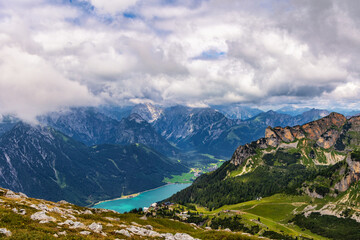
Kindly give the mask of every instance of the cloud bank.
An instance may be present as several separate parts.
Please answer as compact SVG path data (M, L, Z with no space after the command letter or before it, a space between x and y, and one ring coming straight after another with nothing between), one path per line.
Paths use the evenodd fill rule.
M276 106L285 103L324 108L339 107L360 108L360 71L357 65L360 60L360 15L360 5L357 0L336 1L332 0L262 0L258 1L234 0L205 0L201 1L153 0L102 1L94 0L34 0L0 0L0 114L13 113L23 118L32 119L37 115L66 106L84 106L111 103L123 105L147 101L165 105L180 104L199 106L238 103L260 106Z

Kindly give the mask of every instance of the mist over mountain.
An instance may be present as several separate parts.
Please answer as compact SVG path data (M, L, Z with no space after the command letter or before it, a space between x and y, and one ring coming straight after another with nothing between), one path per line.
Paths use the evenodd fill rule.
M236 105L233 104L231 105L212 106L212 108L219 110L221 112L227 117L231 119L237 119L244 120L249 119L263 112L262 110L256 108L246 107L248 106Z

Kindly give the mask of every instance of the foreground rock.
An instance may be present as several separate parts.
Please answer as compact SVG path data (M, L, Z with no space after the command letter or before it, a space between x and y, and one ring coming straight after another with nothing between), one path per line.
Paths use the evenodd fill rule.
M9 229L4 228L0 228L0 236L3 235L8 236L6 237L10 237L12 235L11 231L7 230Z
M54 203L44 200L29 198L17 193L0 188L0 208L5 210L18 218L26 218L26 227L22 222L10 224L4 228L0 228L0 239L8 237L14 237L17 239L24 239L24 235L32 239L32 230L36 231L35 236L42 239L60 238L73 239L83 238L90 239L113 239L116 235L117 239L130 239L134 238L147 239L187 240L193 240L193 237L185 233L159 233L155 227L150 224L152 221L150 218L141 224L134 221L130 222L122 218L122 215L113 211L101 209L92 209L84 208L64 202L60 203ZM167 226L163 228L159 227L159 231L163 231L169 227ZM46 225L41 227L39 223ZM17 229L11 232L9 229ZM96 219L96 222L89 220ZM172 231L176 229L170 228Z
M46 215L46 211L39 211L41 212L37 212L31 215L31 219L34 220L40 221L40 223L42 223L55 222L56 220L55 218L50 216Z
M94 223L96 222L93 223L87 227L94 232L99 233L101 232L103 228L101 223Z

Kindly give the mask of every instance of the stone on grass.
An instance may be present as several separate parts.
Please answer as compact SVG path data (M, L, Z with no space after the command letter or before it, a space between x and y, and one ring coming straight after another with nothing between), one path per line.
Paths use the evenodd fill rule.
M96 222L93 223L87 227L89 228L89 229L97 233L100 233L102 231L102 227L103 228L101 223L94 223Z
M114 233L119 234L121 234L127 237L131 237L131 234L129 233L130 232L124 229L120 229L122 230L115 230Z
M54 222L57 220L53 217L46 215L46 211L39 211L41 212L37 212L31 215L31 219L34 220L40 221L40 223L47 223L51 221Z
M21 196L17 194L16 195L13 191L9 190L8 190L5 195L5 197L14 199L18 199L22 197Z
M88 235L92 233L88 231L87 231L81 231L80 234L83 235Z
M11 231L5 228L0 228L0 234L2 235L6 235L4 236L10 237L12 235Z

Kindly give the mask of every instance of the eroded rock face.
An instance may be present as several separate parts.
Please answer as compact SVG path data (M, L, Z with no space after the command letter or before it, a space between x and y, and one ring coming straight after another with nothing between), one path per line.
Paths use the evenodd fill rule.
M280 128L282 127L277 127L273 129L275 130L277 135L280 136L281 140L285 142L292 142L296 139L293 134L290 127Z
M307 138L309 138L313 140L316 140L320 138L322 134L324 134L330 127L335 126L338 128L342 127L346 122L346 117L340 114L336 113L332 113L326 117L323 118L306 124L301 127L306 134Z
M317 145L323 148L328 149L335 145L336 142L340 135L340 133L339 131L334 129L331 129L327 131L320 137L318 139L316 142Z
M348 162L350 172L339 182L335 184L335 189L336 189L341 192L346 192L344 191L348 190L352 183L353 183L359 180L360 178L360 162L354 161L353 162L349 156L347 159L347 164Z

